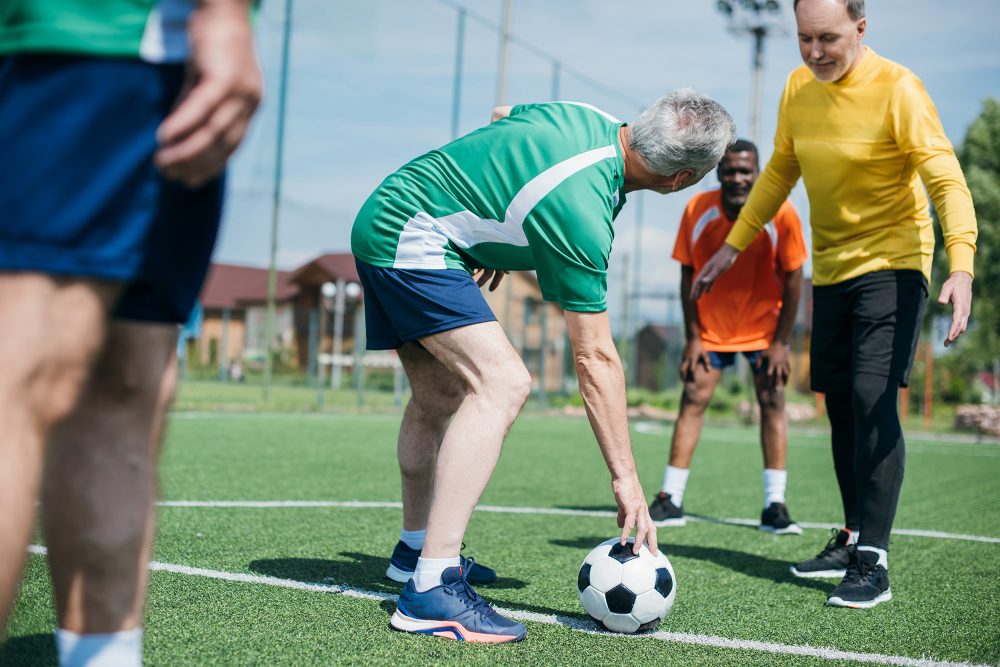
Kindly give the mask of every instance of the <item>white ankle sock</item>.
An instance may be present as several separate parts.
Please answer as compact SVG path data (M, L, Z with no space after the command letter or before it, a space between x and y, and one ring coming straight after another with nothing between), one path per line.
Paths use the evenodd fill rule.
M853 531L846 528L843 530L847 530L849 534L849 539L848 537L847 545L856 545L860 536L860 531Z
M764 507L767 508L774 502L785 503L785 494L787 479L787 471L775 469L764 469L763 474L764 496Z
M426 534L426 529L414 531L408 531L404 529L401 532L400 540L410 548L416 550L421 550L423 546Z
M856 548L859 551L867 551L875 553L878 555L878 560L877 564L888 570L887 555L887 551L876 547L866 546L860 546Z
M460 557L456 556L451 558L438 558L434 559L419 557L417 563L413 579L413 582L417 592L423 592L437 586L442 585L441 576L445 569L452 567L456 567L460 565Z
M80 634L59 628L55 631L58 657L61 667L83 667L89 665L99 665L111 667L142 667L142 644L143 632L141 628L128 631L104 634Z
M689 469L679 468L667 465L665 469L662 488L662 492L669 494L674 505L681 507L689 473Z

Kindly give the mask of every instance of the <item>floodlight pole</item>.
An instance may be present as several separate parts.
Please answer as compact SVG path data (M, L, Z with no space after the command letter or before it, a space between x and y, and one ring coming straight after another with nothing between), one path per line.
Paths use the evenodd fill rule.
M262 390L264 403L268 403L272 376L272 360L274 348L277 274L276 263L279 225L284 145L284 134L288 73L290 34L292 18L292 0L286 0L282 42L281 74L279 80L277 131L271 228L267 300L267 312L265 328L265 350L264 373Z
M764 45L766 37L772 34L781 34L785 32L781 25L774 21L781 13L780 3L776 0L718 0L717 9L726 16L729 22L729 31L738 36L751 35L754 41L753 50L753 81L751 95L751 138L755 143L760 144L761 89ZM772 20L768 20L768 14L772 15Z

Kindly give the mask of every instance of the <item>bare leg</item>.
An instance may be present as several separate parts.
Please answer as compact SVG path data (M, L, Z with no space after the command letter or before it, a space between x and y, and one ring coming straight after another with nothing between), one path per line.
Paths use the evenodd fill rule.
M405 410L398 439L397 452L401 475L403 507L403 530L422 530L426 528L429 514L438 452L451 419L465 398L466 392L463 383L425 349L413 343L406 343L399 351L399 356L412 388L412 397Z
M437 456L431 505L422 557L429 558L458 557L463 536L472 512L494 470L504 438L530 392L530 376L496 321L468 326L426 337L420 341L433 356L466 387L466 395L448 427Z
M133 629L141 625L153 535L156 488L156 464L166 408L172 399L176 383L176 326L114 321L81 400L72 414L55 429L46 464L43 490L44 522L60 627L81 634L110 633Z
M691 461L702 431L704 413L713 395L721 374L721 369L711 368L705 370L703 366L695 363L693 373L684 384L680 410L673 432L669 465L673 467L686 469L690 468Z
M92 360L103 339L107 312L118 291L117 285L92 281L57 279L39 274L3 273L0 277L0 334L0 446L0 559L0 632L5 627L7 614L14 596L30 534L45 446L51 428L70 411L77 400Z
M765 469L784 470L786 466L787 444L787 427L785 417L785 384L779 381L772 382L765 373L756 373L754 377L756 394L761 413L761 442Z

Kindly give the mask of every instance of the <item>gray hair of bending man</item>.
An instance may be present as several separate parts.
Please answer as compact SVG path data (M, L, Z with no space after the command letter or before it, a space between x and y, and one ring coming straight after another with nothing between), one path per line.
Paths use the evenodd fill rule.
M849 17L853 21L857 21L866 16L865 11L865 0L843 0ZM793 12L796 10L800 0L793 0Z
M668 176L684 169L694 169L697 174L703 174L717 165L728 147L736 140L735 124L729 113L717 102L688 88L681 88L663 96L641 114L630 127L629 146L638 153L652 171L662 176Z

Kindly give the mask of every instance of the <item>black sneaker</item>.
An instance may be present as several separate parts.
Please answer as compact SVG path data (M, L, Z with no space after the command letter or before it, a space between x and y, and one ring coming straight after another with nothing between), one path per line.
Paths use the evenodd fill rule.
M653 501L649 508L650 515L654 522L658 526L682 526L686 524L686 520L682 508L677 506L672 502L670 494L660 492Z
M876 552L851 548L851 558L844 579L830 594L826 604L832 606L867 609L892 598L887 570L878 563L879 556Z
M783 503L774 502L762 511L759 529L763 531L772 533L778 535L793 534L798 535L802 535L802 528L798 525L790 518L786 505Z
M791 573L797 576L807 578L841 578L845 576L847 567L850 561L850 549L848 542L851 536L851 531L845 528L839 531L831 530L833 534L826 546L815 558L790 566Z

